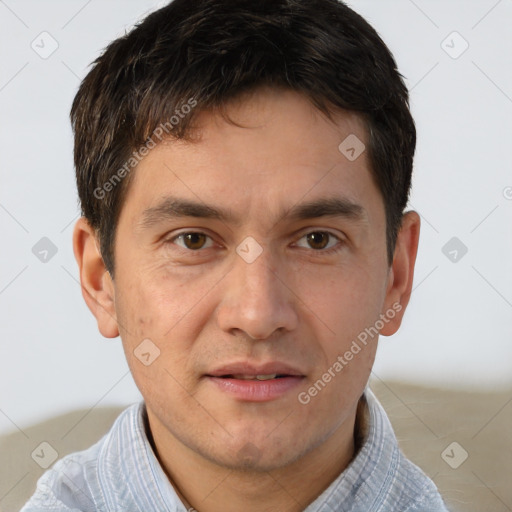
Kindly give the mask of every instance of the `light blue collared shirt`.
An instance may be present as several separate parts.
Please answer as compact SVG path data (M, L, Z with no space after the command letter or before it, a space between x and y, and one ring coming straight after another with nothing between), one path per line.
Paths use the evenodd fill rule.
M134 405L123 411L107 434L97 443L87 450L68 455L59 461L39 479L35 493L20 512L79 512L187 512L186 506L182 503L159 463L148 440L145 428L146 409L143 402ZM303 512L448 512L433 482L416 466L405 457L400 450L388 417L371 390L367 387L365 394L368 405L368 431L356 456L345 470Z

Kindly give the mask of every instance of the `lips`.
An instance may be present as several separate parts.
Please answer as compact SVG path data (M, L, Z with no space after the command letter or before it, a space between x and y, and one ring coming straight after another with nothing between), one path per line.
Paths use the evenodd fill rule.
M240 362L227 365L216 369L205 375L206 379L224 394L242 402L266 402L289 396L301 383L305 376L300 370L284 363L278 362L271 362L259 365L247 362Z
M259 375L253 376L249 375L238 374L234 375L229 375L223 378L229 378L245 380L257 380L261 381L266 380L270 380L276 378L281 378L285 376L283 375L272 374L268 375Z
M282 362L270 362L262 365L258 365L247 362L237 362L213 370L207 373L206 376L213 377L227 378L245 380L269 380L277 378L290 377L303 377L304 375L300 370Z

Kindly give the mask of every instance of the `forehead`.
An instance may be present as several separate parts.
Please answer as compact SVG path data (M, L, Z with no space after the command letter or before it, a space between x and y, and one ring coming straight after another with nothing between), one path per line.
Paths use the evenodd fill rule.
M238 98L227 105L225 112L234 124L229 122L218 112L204 111L197 114L192 127L194 134L193 140L167 140L157 145L137 166L126 200L137 204L139 216L146 209L155 206L167 197L182 197L210 204L229 204L231 209L261 217L273 210L276 214L302 200L306 202L321 196L339 194L355 203L367 202L375 199L376 190L370 171L365 147L366 139L365 125L360 116L351 112L340 112L333 114L333 121L329 120L302 95L291 91L262 89ZM357 158L351 158L355 150Z
M362 117L355 112L338 109L331 111L332 120L315 107L309 98L295 91L276 88L262 87L238 96L222 108L225 117L217 111L201 111L195 116L191 127L201 148L207 149L210 156L215 155L224 156L230 154L230 149L236 148L238 143L245 144L238 149L254 153L255 148L265 148L264 156L276 162L281 158L298 163L303 162L325 161L330 156L337 160L340 156L339 145L348 136L355 136L362 142L367 139L366 126ZM226 118L234 123L227 122Z

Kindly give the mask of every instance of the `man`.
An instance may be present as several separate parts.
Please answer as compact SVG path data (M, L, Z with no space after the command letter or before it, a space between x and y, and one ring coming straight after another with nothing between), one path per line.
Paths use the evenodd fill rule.
M404 212L409 192L415 143L415 127L408 108L408 95L390 52L374 30L345 4L332 0L177 0L152 14L128 34L111 43L81 84L72 107L77 181L83 216L75 226L73 241L84 297L104 337L121 337L127 360L145 401L126 410L103 439L88 450L65 457L40 479L37 491L23 511L197 511L201 512L276 511L446 511L432 480L402 455L386 415L367 385L380 335L397 332L411 293L420 224L417 212Z

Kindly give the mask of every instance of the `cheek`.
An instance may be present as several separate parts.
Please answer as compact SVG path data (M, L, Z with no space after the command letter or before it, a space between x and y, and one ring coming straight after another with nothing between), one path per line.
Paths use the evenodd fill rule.
M348 268L329 268L329 276L314 275L310 273L300 286L311 291L305 302L317 317L319 344L323 353L322 362L316 370L312 383L323 381L318 384L332 382L324 395L325 407L334 400L338 403L348 405L364 387L370 374L375 357L378 337L375 330L371 330L379 316L383 298L382 290L384 286L376 272L372 272L365 266L352 265Z
M215 282L210 276L203 279L186 279L177 275L170 276L163 273L153 274L142 272L124 273L116 286L116 311L125 355L135 380L142 393L156 394L159 388L176 387L176 393L181 389L174 379L187 389L193 386L193 372L195 357L193 350L195 341L199 336L205 320L211 313L208 296Z
M196 324L193 319L191 301L198 302L194 293L192 297L185 292L183 284L175 283L171 286L164 280L156 280L146 279L142 276L133 276L123 282L125 292L116 297L116 309L118 316L124 352L134 380L141 393L154 408L158 409L160 403L166 403L171 395L175 401L183 401L188 399L188 394L185 390L193 389L191 352L194 340L197 335Z
M316 316L328 327L328 332L337 343L342 345L356 336L366 327L373 325L379 314L382 305L384 284L372 273L362 266L351 265L350 267L332 267L304 273L298 285L301 292L300 296L311 311Z
M163 273L147 274L141 273L124 280L119 285L119 289L123 290L116 299L116 309L119 321L123 323L120 329L127 338L153 337L157 340L163 341L175 331L183 329L183 326L193 327L197 323L192 321L192 317L201 309L196 307L207 294L211 286L207 278L201 282L181 276L170 276Z

